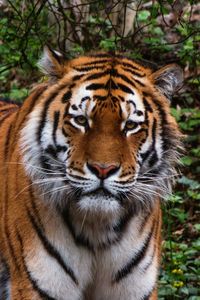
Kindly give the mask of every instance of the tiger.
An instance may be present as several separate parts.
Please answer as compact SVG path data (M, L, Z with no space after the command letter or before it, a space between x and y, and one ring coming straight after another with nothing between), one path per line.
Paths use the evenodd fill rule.
M34 88L21 106L1 102L0 111L0 292L1 300L123 300L158 300L158 278L161 256L161 226L162 222L161 201L170 193L175 174L180 152L182 136L176 121L170 112L170 99L183 82L182 68L175 64L170 64L156 69L147 64L116 52L103 52L91 53L68 60L59 52L46 47L39 62L39 67L48 78Z

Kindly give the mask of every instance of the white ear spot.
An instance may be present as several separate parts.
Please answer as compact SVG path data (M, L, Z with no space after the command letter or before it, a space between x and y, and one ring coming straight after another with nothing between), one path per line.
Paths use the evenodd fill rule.
M44 47L43 55L42 56L38 62L38 66L44 74L48 76L52 79L53 78L54 80L58 78L62 77L62 76L64 72L64 59L61 53L57 51L51 49L47 47Z
M154 83L155 85L160 91L163 94L169 99L170 99L176 90L182 85L183 81L183 72L181 68L177 65L175 64L171 64L169 65L168 65L155 72L151 75Z

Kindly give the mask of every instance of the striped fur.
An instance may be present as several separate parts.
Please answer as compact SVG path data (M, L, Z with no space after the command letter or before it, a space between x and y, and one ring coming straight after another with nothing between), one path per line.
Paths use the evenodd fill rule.
M170 114L169 99L182 79L181 70L175 65L170 65L154 72L149 68L120 55L102 53L81 57L67 62L56 52L46 49L40 63L41 69L51 77L48 82L38 86L25 101L21 108L13 104L0 103L0 251L0 299L25 300L47 299L62 300L122 300L157 300L156 283L160 257L160 240L161 222L160 199L170 192L178 156L177 149L180 145L180 133L174 119Z

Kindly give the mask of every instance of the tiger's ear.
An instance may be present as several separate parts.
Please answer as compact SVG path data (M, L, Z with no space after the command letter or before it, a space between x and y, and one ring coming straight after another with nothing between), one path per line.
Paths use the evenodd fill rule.
M42 56L38 63L38 65L42 72L49 77L54 80L55 80L62 77L64 73L64 61L65 61L63 56L60 52L53 50L46 46L45 45L44 50Z
M163 94L170 100L175 91L182 85L183 81L183 71L178 65L174 64L170 64L154 72L151 76L153 80L154 84L160 91Z

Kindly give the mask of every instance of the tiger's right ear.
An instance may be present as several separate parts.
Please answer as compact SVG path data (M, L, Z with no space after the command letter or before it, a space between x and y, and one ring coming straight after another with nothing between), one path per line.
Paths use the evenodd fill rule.
M62 77L64 73L64 61L65 61L63 56L60 52L53 50L46 46L44 48L43 54L39 61L38 60L38 65L42 72L49 77L54 80L55 80Z

